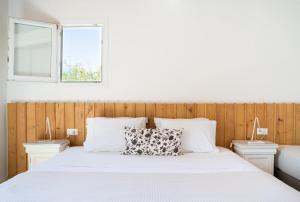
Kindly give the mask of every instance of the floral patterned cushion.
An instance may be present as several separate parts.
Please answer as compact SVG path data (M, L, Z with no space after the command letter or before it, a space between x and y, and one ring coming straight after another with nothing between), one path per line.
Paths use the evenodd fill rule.
M155 129L137 129L133 127L125 127L125 149L123 152L124 155L134 154L135 155L149 155L172 156L182 155L182 147L181 138L183 133L183 129L163 129L159 128Z

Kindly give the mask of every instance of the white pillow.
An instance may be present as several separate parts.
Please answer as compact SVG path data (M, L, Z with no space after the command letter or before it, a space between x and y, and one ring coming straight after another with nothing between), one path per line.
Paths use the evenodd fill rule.
M98 117L93 118L87 118L87 135L86 139L84 143L84 150L89 152L106 151L123 151L125 146L125 142L124 127L126 126L138 128L145 128L148 120L146 117L135 118L125 117L114 118Z
M215 145L216 121L212 121L207 119L200 118L190 119L173 119L157 118L153 118L157 128L174 128L178 129L182 128L184 129L183 133L182 142L183 148L185 152L215 152L219 151Z

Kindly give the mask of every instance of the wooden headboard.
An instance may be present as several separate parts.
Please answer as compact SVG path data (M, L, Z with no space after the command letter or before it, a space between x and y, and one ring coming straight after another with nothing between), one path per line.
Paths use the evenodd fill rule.
M261 127L269 128L269 134L265 139L273 141L280 144L300 144L300 104L267 104L263 103L259 104L248 103L230 104L189 104L135 103L75 103L71 102L65 103L60 102L58 103L8 103L8 173L10 177L27 170L27 158L24 150L23 143L40 139L45 139L45 120L46 116L50 118L52 135L57 139L66 138L66 128L76 128L80 131L78 136L70 138L71 145L82 145L86 135L85 124L85 119L88 117L100 116L111 117L123 116L136 117L145 116L149 118L148 127L154 127L153 117L180 118L206 117L212 119L217 120L217 136L216 140L218 146L230 147L229 146L232 139L245 139L251 136L253 120L256 115L260 118Z

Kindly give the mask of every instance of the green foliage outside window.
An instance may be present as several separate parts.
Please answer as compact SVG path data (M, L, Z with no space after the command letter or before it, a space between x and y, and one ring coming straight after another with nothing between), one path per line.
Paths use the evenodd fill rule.
M77 65L72 67L67 71L63 71L62 76L62 80L65 81L101 81L101 78L100 71L90 71L85 68Z

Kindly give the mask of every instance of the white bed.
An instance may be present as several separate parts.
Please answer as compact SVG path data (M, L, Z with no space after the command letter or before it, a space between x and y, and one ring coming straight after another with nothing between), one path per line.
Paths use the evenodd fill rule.
M299 180L300 180L300 146L298 145L280 145L278 149L278 151L275 158L275 167L279 168L282 171Z
M282 181L300 191L300 146L298 145L280 145L278 149L278 151L275 157L275 176Z
M179 157L170 156L166 157L148 156L124 156L114 152L85 153L82 147L73 147L63 152L52 159L29 171L19 175L0 185L0 201L6 202L29 201L65 201L73 201L91 202L95 201L134 202L165 202L222 201L282 201L287 202L300 201L300 193L268 174L261 171L232 152L222 147L218 153L189 153Z

